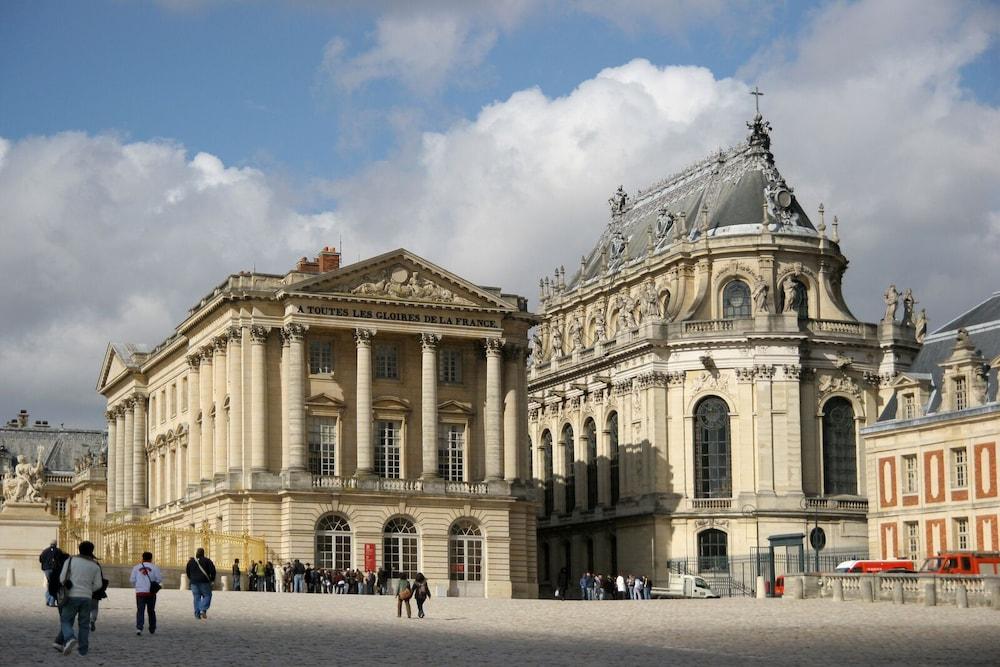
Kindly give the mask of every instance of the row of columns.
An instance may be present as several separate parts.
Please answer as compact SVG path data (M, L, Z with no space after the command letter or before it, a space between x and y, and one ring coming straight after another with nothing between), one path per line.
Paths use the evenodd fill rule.
M136 392L110 408L106 413L108 433L108 472L107 503L109 512L123 511L134 506L144 506L146 502L146 422L147 400L145 396Z

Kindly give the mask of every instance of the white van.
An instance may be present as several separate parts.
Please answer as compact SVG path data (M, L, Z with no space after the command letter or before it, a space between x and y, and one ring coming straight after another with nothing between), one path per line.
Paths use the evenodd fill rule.
M720 598L712 590L704 579L695 575L670 573L668 577L667 587L653 587L650 595L654 598Z

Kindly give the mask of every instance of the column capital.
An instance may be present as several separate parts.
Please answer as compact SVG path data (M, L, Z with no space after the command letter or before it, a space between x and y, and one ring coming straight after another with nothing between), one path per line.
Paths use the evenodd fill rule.
M112 422L116 421L116 417L115 408L111 407L105 412L105 416L107 421Z
M290 342L303 340L307 329L307 327L298 323L290 323L281 328L281 335L284 341Z
M130 397L133 402L133 407L137 407L144 406L147 398L147 395L137 390L132 393Z
M112 409L114 413L116 419L123 419L126 408L123 403L116 404Z
M241 344L242 340L243 327L240 325L231 325L225 330L224 336L229 339L230 342L237 344Z
M506 341L500 337L496 337L492 338L488 338L484 340L484 345L487 356L494 355L499 355L502 353L502 349Z
M186 359L189 367L193 370L198 371L201 360L201 353L196 351L186 356Z
M420 341L423 351L435 351L442 338L442 336L438 334L426 332L422 332L420 335Z
M376 329L356 328L354 335L357 346L362 347L362 346L367 347L371 345L371 340L377 331Z
M215 354L225 354L227 349L228 339L228 334L224 333L212 339L211 343Z
M252 325L250 328L250 334L252 343L262 344L266 342L270 328L260 325Z
M201 357L201 364L211 364L214 352L214 343L210 341L210 342L199 349L198 353Z

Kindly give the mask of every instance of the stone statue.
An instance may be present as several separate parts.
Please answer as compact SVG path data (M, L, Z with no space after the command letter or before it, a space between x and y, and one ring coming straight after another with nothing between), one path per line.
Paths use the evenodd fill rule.
M625 213L627 206L628 195L624 190L623 186L620 185L616 191L608 201L611 211L612 216L619 216Z
M579 316L574 316L570 323L568 331L571 345L571 351L576 351L583 348L583 328Z
M882 321L884 323L894 323L899 298L899 294L894 284L891 284L884 295L886 306L885 314Z
M533 365L539 365L542 361L542 343L539 335L536 331L532 336L530 343L531 356Z
M36 464L29 463L23 454L18 457L18 462L14 469L13 473L8 472L5 476L3 482L4 501L8 503L44 503L41 493L43 481L44 466L42 460L43 447L39 447Z
M660 309L658 293L653 282L648 282L643 293L642 309L642 313L644 320L659 319L663 316Z
M655 226L655 235L658 240L664 239L674 225L675 219L674 214L669 212L665 207L659 208L659 210Z
M563 350L563 345L561 328L558 325L554 325L552 330L550 342L551 344L551 352L553 357L562 356Z
M790 275L782 283L784 298L784 308L783 312L788 313L797 311L799 304L798 293L795 281Z
M905 326L914 326L913 315L913 308L916 303L911 288L907 288L904 293L903 298L903 307L902 324Z
M768 295L769 287L766 281L761 278L756 281L753 288L752 297L754 304L756 313L769 313L768 300Z
M627 243L624 235L619 232L615 232L612 237L609 244L610 258L613 261L618 260L624 253Z
M925 309L921 309L915 323L915 337L918 343L922 343L926 335L928 325L926 315Z
M603 342L607 340L606 323L603 313L598 313L595 318L595 342Z
M628 293L624 293L617 296L617 303L620 309L619 322L619 329L625 331L633 329L636 325L634 319L633 312L635 308L635 301Z

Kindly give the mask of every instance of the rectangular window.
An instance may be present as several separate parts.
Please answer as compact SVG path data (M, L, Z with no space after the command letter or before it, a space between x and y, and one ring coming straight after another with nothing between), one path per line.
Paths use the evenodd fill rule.
M965 377L959 377L954 380L955 402L955 410L962 410L968 407L968 403L966 381Z
M170 390L170 417L176 417L177 411L177 387L176 383L172 383Z
M160 391L159 410L159 419L161 423L165 422L167 413L166 396L166 389Z
M375 472L378 476L388 478L400 478L401 421L378 421L376 425L375 462Z
M906 558L910 560L917 560L920 548L919 533L919 524L915 522L904 523L906 535Z
M966 488L968 483L968 474L967 451L964 447L951 450L952 464L952 487L958 489Z
M439 476L448 481L462 481L464 473L464 459L465 425L446 424L441 426L439 437L439 450L438 454Z
M181 402L181 411L187 411L188 407L188 381L187 377L182 379L180 400Z
M969 543L968 518L956 518L954 521L955 543L958 550L965 550L969 549Z
M336 475L336 433L337 419L332 417L308 417L308 443L310 471L316 475Z
M462 367L461 363L462 357L460 350L453 348L442 348L439 352L439 382L450 384L458 384L462 382Z
M157 403L155 394L149 397L149 418L151 423L155 424L157 415L157 407L156 403Z
M327 340L310 340L309 345L309 372L314 375L319 374L329 374L333 372L333 364L332 343Z
M397 346L390 344L380 344L375 346L375 377L378 379L399 379L398 356Z
M67 500L64 498L57 498L55 501L55 508L57 516L65 516L67 511Z
M903 494L909 494L918 493L918 484L917 459L916 455L902 456L903 468Z
M915 398L913 394L905 394L903 397L903 419L912 419L916 417Z

